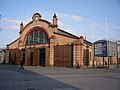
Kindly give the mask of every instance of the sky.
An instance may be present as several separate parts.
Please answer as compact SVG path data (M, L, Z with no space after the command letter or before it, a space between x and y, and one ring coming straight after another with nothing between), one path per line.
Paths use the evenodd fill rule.
M19 30L20 22L24 22L24 26L25 25L31 21L32 19L33 14L38 13L40 13L42 17L42 19L49 20L47 21L52 22L52 17L55 12L58 18L58 27L68 32L80 37L81 35L85 37L86 37L87 40L91 42L94 42L101 39L116 40L120 40L120 0L0 0L0 16L1 14L0 21L0 31L0 48L5 48L7 44L8 44L15 40L19 37Z

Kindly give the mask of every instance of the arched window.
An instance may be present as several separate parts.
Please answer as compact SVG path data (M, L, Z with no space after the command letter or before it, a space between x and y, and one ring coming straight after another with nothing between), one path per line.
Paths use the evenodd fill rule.
M36 29L35 27L32 32L29 32L31 33L27 36L26 43L27 44L44 44L48 43L48 38L47 33L43 30L39 28Z

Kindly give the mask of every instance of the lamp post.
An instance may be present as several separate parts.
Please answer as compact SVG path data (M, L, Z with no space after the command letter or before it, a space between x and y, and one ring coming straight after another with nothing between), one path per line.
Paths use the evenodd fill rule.
M92 21L92 42L93 40L92 45L93 57L93 68L95 68L95 63L94 65L95 60L94 47L94 37L95 39L94 34L94 23Z
M119 68L119 54L118 56L119 52L118 49L119 51L119 46L118 45L120 44L118 40L118 36L117 27L115 24L115 28L116 40L116 50L117 56L116 54L117 60L117 68Z
M95 64L94 63L95 59L94 52L94 43L92 44L93 48L92 51L93 49L93 68L95 68Z
M119 68L119 63L118 52L118 43L116 43L117 47L117 68Z

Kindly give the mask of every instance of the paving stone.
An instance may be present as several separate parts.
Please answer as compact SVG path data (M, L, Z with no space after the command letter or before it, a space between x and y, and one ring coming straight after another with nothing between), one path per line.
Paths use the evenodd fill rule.
M67 68L47 67L34 67L25 66L25 70L19 70L19 68L18 66L10 65L0 65L0 90L120 90L120 84L119 86L120 80L120 68L118 69L80 69Z

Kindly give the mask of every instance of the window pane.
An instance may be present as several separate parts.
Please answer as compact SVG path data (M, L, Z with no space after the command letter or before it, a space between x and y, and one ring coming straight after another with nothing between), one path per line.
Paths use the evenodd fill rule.
M35 30L31 32L28 36L26 40L26 44L41 44L48 43L48 37L46 33L44 32L42 31L44 30L38 29L40 30Z

